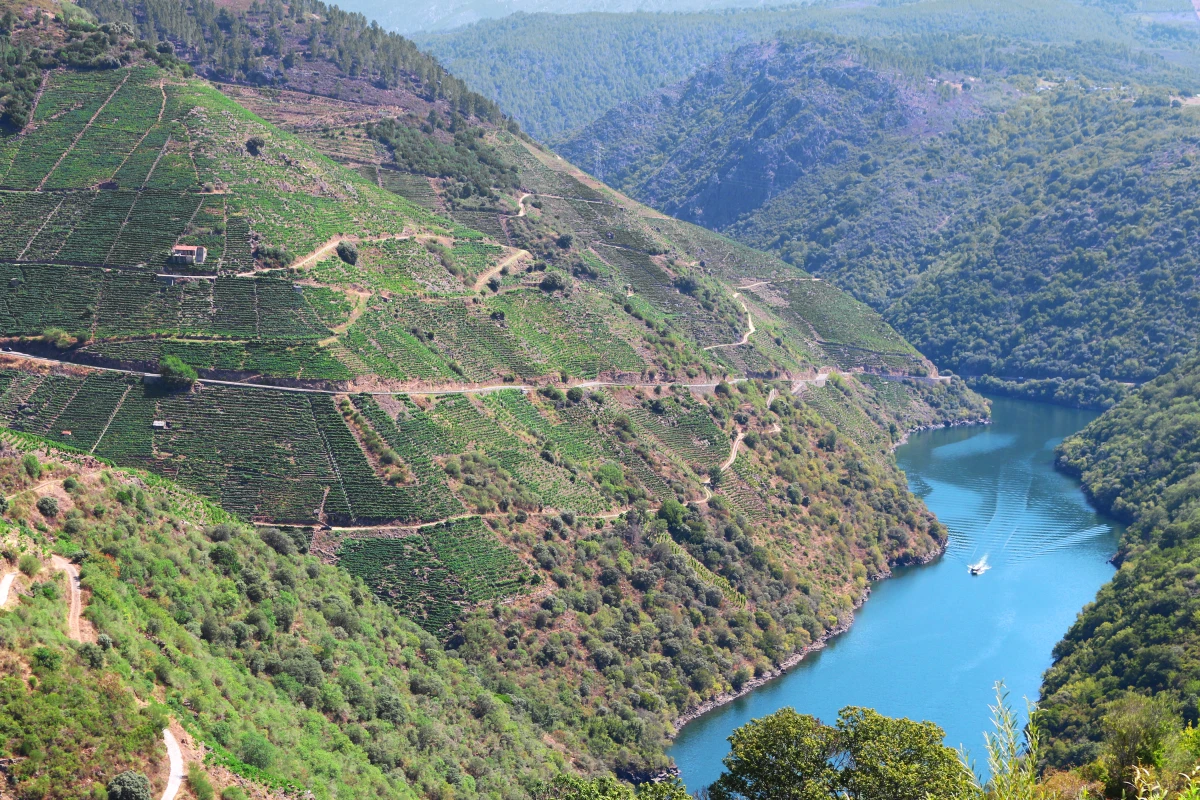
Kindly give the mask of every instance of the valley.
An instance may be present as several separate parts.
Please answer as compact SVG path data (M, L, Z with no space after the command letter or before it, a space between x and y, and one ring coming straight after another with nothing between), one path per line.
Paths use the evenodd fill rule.
M713 799L742 800L756 732L797 724L791 743L829 748L787 781L823 796L980 798L1118 796L1142 777L1172 782L1197 763L1189 611L1197 296L1192 23L1141 3L881 4L649 14L519 15L422 38L455 70L372 18L313 0L231 3L203 0L0 1L0 710L0 798L436 798L440 800L682 800L711 783ZM976 738L992 679L1035 697L1044 699L1026 738L998 700L1011 746L977 777L945 745ZM971 578L963 567L984 548L995 568Z

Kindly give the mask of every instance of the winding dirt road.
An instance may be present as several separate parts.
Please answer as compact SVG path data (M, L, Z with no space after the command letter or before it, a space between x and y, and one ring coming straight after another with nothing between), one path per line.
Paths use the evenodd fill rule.
M473 287L474 291L479 292L486 286L488 281L493 277L499 274L507 267L527 257L532 259L532 254L527 251L520 249L516 250L483 273L477 279Z
M739 450L745 435L744 431L739 431L735 439L731 448L731 452L727 459L720 465L720 471L725 472L732 466L736 459Z
M13 571L4 575L0 580L0 609L6 604L13 584L18 573L17 571Z
M55 570L67 573L70 598L68 618L68 632L71 639L78 642L83 642L81 625L82 597L78 567L60 556L56 555L52 557L52 565Z
M169 759L170 767L167 784L162 796L162 800L174 800L186 775L182 753L178 742L175 736L168 727L162 731Z
M747 316L749 327L739 342L710 345L702 349L708 351L721 348L735 347L747 344L749 339L756 331L753 317L744 301L741 297L740 293L735 292L733 296L739 303Z

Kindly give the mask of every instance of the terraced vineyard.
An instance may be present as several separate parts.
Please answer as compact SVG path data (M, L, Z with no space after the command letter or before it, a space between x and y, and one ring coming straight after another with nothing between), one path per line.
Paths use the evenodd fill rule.
M344 540L338 555L338 563L353 574L362 578L378 596L431 631L439 632L456 620L471 605L520 592L530 580L529 572L516 556L497 541L494 535L478 517L417 529L409 534L396 537L363 537Z

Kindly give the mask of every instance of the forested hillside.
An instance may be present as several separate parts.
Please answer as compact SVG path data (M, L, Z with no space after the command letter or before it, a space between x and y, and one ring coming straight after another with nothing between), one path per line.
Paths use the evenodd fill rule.
M1171 82L1191 79L1154 57L1131 67L1124 50L1099 43L1066 47L994 47L981 74L977 39L926 39L878 42L796 35L742 49L677 85L590 126L563 149L577 159L603 147L609 180L664 211L729 233L839 284L879 310L940 366L974 378L989 389L1104 408L1125 390L1173 366L1195 343L1198 306L1188 213L1197 176L1192 151L1200 125L1192 107L1172 99Z
M518 14L438 33L418 35L418 41L472 87L496 101L534 136L556 144L607 112L637 101L652 91L672 85L741 45L773 38L778 32L793 30L818 31L850 37L983 35L1021 41L1060 44L1103 41L1133 53L1151 52L1191 64L1200 27L1187 0L1160 2L1101 2L1082 5L1064 0L985 2L926 0L922 2L841 5L823 3L776 9L746 9L733 12L658 14ZM994 54L975 48L974 55L990 62ZM581 165L592 169L594 155L590 150ZM639 10L655 10L642 3Z
M889 450L910 428L985 419L987 403L931 364L868 306L780 260L637 204L519 135L486 103L443 79L402 41L322 6L305 6L306 36L286 6L178 13L139 2L49 18L29 6L14 10L8 39L58 50L79 39L118 49L111 60L38 73L25 121L0 137L0 423L13 450L0 466L11 485L2 515L8 573L27 565L0 617L8 661L33 675L4 685L19 701L0 708L0 762L19 796L91 797L123 770L148 771L161 789L164 713L183 727L200 780L262 792L293 785L315 796L523 797L559 772L641 781L670 767L664 747L682 713L769 674L849 623L872 578L940 554L946 532L907 489ZM35 579L54 556L82 564L84 625L67 612L71 585ZM63 783L81 755L47 743L66 740L83 730L96 747L84 780ZM50 710L69 683L78 716ZM42 461L76 463L43 475Z
M1055 651L1055 664L1044 677L1043 719L1051 739L1046 760L1054 767L1080 766L1117 792L1133 764L1153 759L1167 771L1196 759L1194 727L1200 720L1200 643L1194 631L1198 607L1194 584L1200 557L1200 360L1191 358L1173 371L1143 387L1060 447L1057 460L1064 469L1080 476L1090 497L1104 510L1131 523L1121 547L1119 572L1086 609Z

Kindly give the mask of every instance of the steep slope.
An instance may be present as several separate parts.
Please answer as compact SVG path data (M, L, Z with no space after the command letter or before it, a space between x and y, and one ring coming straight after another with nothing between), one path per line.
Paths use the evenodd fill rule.
M1184 725L1196 725L1198 709L1195 686L1200 665L1200 646L1192 625L1197 609L1194 587L1200 529L1200 361L1192 357L1173 371L1138 390L1059 448L1059 466L1081 477L1090 497L1103 509L1132 523L1121 547L1119 572L1086 609L1055 650L1055 662L1044 678L1044 719L1052 740L1046 760L1055 767L1082 766L1116 788L1128 774L1132 757L1143 761L1148 753L1157 753L1158 765L1172 769L1177 748L1186 751L1190 744L1175 737ZM1135 731L1142 740L1131 753L1117 741L1122 731Z
M978 42L973 39L876 43L796 35L741 50L681 84L588 128L564 150L581 158L599 143L607 153L609 179L664 211L720 229L833 281L875 307L940 366L975 378L990 389L1103 407L1119 397L1125 384L1142 382L1174 365L1195 344L1194 280L1185 210L1196 179L1190 149L1198 123L1190 107L1170 104L1167 90L1152 87L1173 73L1158 61L1130 68L1122 51L1098 43L1060 49L1012 47L988 53L988 72L978 74ZM1147 82L1120 90L1094 89L1132 80Z
M21 564L11 600L0 613L0 658L6 666L0 684L0 744L8 785L21 797L89 797L125 768L154 776L157 790L166 782L162 729L182 723L188 760L203 763L217 787L242 785L285 790L303 786L317 797L428 797L459 790L463 796L521 797L521 786L550 777L562 757L542 743L536 729L483 688L462 661L445 654L437 640L371 598L352 577L308 554L304 537L241 526L201 498L148 475L109 469L90 458L37 449L31 441L7 435L0 458L0 480L9 499L1 536L4 572ZM79 565L84 597L84 642L71 642L66 633L67 589L49 565L52 551Z
M367 101L283 89L208 83L171 61L171 70L118 63L105 70L50 72L25 129L1 139L8 226L0 230L4 270L0 422L25 436L172 480L243 520L288 529L295 544L353 573L398 616L414 621L458 655L408 643L363 662L462 660L490 694L463 724L462 748L491 752L473 732L507 736L500 708L564 756L553 768L643 779L670 766L664 748L679 715L801 656L813 642L845 627L872 577L940 553L945 532L907 490L889 449L913 425L961 423L986 417L986 404L959 381L944 378L872 310L781 261L636 204L497 122L474 100L418 94L425 81L386 89L409 98L399 105L368 94L387 74L369 69L310 87ZM371 725L367 697L342 686L343 705L305 658L299 674L227 649L219 596L230 588L213 573L196 605L168 585L152 589L179 626L198 621L209 654L241 661L315 731L338 727L371 761L346 787L417 786L428 795L519 797L543 771L544 752L508 740L529 766L465 762L407 713L391 728ZM250 59L274 57L275 45L254 37L279 9L218 13L216 26L137 5L106 10L141 25L150 52L175 51L201 71L217 68L230 30ZM287 775L308 790L327 792L328 757L272 731L273 747L290 748ZM250 637L288 645L249 608L229 629L240 652ZM346 32L335 11L314 5L321 48ZM456 692L421 678L409 688L437 703ZM177 245L207 248L203 264L174 256ZM211 735L203 698L187 712ZM526 775L503 789L482 774ZM140 569L121 567L121 587L139 583ZM337 57L321 50L317 71L338 69ZM324 639L303 646L323 661Z
M672 85L742 45L771 39L781 31L810 30L855 37L982 34L1030 42L1069 43L1098 40L1163 53L1176 61L1193 59L1195 16L1186 0L1144 9L1113 3L1032 2L1015 0L997 3L927 0L917 3L806 4L787 8L664 14L518 14L442 32L417 35L417 41L475 89L496 101L531 134L555 145L609 111L624 108L651 92ZM590 150L578 163L590 169L596 157ZM642 4L640 11L656 10Z

